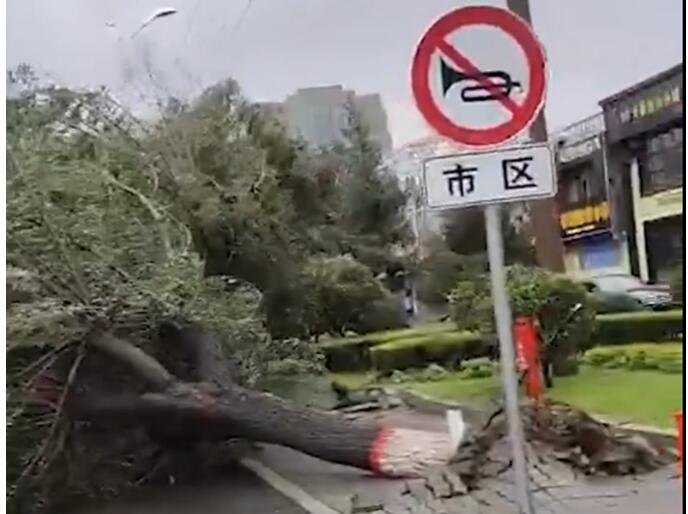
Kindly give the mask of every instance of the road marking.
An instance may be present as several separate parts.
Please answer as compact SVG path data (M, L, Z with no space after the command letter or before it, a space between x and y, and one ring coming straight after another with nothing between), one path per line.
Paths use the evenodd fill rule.
M302 488L286 479L262 463L252 458L245 457L238 460L242 465L254 473L271 487L296 503L311 514L343 514L335 510L311 495Z

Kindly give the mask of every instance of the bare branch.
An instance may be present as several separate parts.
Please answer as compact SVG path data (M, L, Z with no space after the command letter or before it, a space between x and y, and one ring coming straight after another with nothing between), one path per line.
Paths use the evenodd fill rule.
M90 340L91 345L106 354L129 366L133 372L134 372L156 390L163 391L175 381L174 377L155 359L140 349L127 342L117 338L108 333L104 333Z

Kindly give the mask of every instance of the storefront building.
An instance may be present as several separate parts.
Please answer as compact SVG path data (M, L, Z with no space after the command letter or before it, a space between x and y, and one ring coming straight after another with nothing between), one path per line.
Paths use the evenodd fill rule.
M557 207L559 211L561 234L564 245L565 267L568 274L580 277L612 272L630 272L626 239L623 233L615 233L612 229L612 212L608 190L608 176L603 114L599 113L571 125L555 135L554 140L558 179Z
M683 65L681 64L627 89L600 102L604 114L613 196L621 202L630 204L631 208L619 212L620 230L629 232L631 268L641 279L652 282L666 282L673 268L682 262L684 249L683 198L684 159Z

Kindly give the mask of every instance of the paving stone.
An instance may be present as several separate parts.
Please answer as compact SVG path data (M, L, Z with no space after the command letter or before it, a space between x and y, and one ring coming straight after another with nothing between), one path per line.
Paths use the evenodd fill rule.
M421 503L430 497L430 491L426 485L425 480L421 479L416 480L410 480L406 481L406 489L407 493Z
M444 477L443 472L440 471L432 473L426 477L426 484L436 498L446 498L451 497L452 493L450 485Z

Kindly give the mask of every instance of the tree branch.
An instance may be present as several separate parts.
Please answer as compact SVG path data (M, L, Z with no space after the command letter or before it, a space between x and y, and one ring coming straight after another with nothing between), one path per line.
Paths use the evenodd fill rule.
M156 391L162 391L168 388L176 379L155 359L140 349L127 342L117 338L109 333L105 333L90 339L91 346L121 362L129 366L134 373L144 380Z

